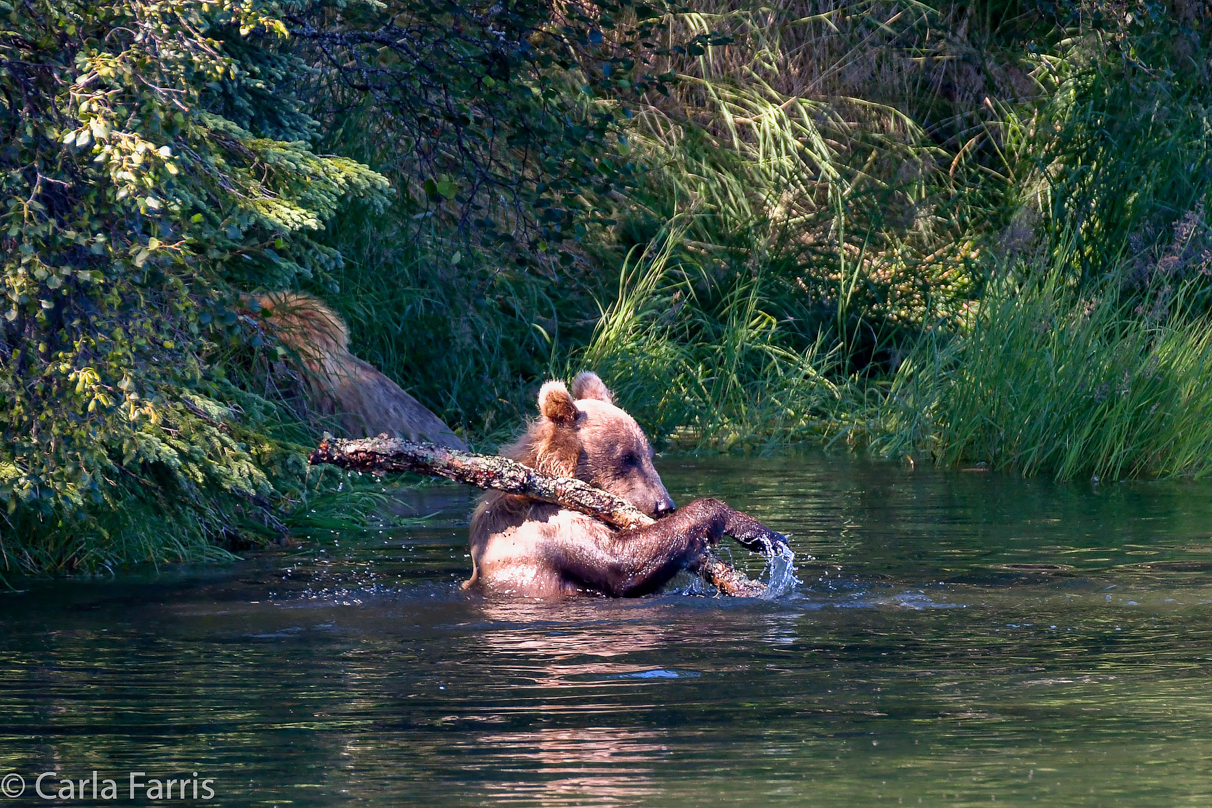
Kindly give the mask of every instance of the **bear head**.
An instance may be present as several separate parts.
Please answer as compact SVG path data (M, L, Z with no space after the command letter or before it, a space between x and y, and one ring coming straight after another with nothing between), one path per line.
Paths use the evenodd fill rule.
M653 464L654 452L644 433L632 417L614 404L611 393L596 374L585 371L574 379L571 394L563 382L549 381L542 386L538 400L540 416L509 455L543 473L558 476L574 477L625 499L645 513L659 517L676 509Z

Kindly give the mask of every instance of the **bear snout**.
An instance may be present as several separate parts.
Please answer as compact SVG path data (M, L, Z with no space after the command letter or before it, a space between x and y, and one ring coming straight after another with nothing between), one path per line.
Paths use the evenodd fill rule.
M659 519L672 513L676 510L676 506L674 502L668 495L658 499L653 510L653 516Z

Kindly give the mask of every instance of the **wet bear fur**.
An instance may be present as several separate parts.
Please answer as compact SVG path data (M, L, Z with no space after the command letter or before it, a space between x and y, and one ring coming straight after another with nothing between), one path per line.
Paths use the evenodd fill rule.
M624 498L658 521L645 527L622 531L577 511L496 491L484 494L474 514L469 539L474 572L465 586L493 593L545 597L582 593L598 593L613 596L635 596L654 592L685 567L694 565L723 533L748 535L767 530L750 518L712 499L700 499L677 511L654 466L652 446L634 419L614 404L611 393L596 374L584 371L575 378L570 392L562 381L545 382L538 395L539 414L519 440L500 453L546 474L576 478Z

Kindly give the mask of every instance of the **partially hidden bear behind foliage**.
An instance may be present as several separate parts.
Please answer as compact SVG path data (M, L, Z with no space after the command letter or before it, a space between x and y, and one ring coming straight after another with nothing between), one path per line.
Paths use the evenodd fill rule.
M549 381L542 386L538 400L540 416L519 440L500 453L548 475L573 477L617 495L659 520L646 527L619 531L596 518L558 506L496 491L484 495L472 518L470 545L474 568L466 586L494 593L542 597L588 592L617 596L637 596L653 592L696 561L725 534L743 539L771 534L762 524L714 499L698 499L677 511L653 464L654 450L634 419L613 403L612 395L596 374L584 371L574 379L571 394L563 382Z
M335 416L345 437L373 436L383 433L412 440L425 440L465 451L467 446L445 423L385 375L350 352L348 329L339 315L315 297L301 293L278 292L260 295L256 299L263 315L262 324L292 352L292 357L301 368L311 403L320 413Z

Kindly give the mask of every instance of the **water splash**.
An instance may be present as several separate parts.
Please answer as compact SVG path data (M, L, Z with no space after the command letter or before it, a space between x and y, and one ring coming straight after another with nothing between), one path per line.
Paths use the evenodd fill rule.
M762 575L767 579L766 587L760 597L767 600L780 598L792 592L801 582L795 574L795 553L785 541L776 546L772 546L767 557L767 566Z

